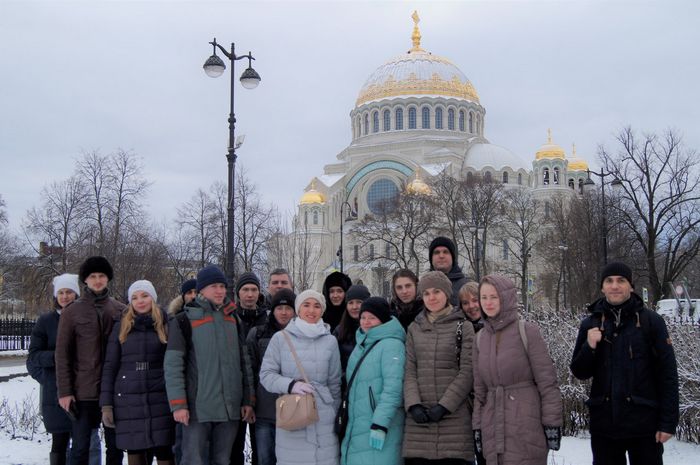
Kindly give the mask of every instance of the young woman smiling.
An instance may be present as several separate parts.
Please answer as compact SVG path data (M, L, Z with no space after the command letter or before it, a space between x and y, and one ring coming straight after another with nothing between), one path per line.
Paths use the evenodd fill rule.
M115 323L108 344L102 375L100 403L105 425L115 427L117 448L128 451L128 465L146 465L154 454L159 465L175 464L172 449L174 442L174 423L166 395L163 367L163 363L167 342L166 326L167 320L166 314L156 306L157 294L150 281L141 280L133 283L128 290L129 304L120 322Z

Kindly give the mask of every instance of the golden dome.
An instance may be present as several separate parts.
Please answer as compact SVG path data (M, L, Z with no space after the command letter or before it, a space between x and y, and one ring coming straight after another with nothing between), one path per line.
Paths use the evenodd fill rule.
M564 159L566 156L564 149L560 146L552 142L551 129L548 129L548 139L546 144L542 145L536 153L536 160L545 159L556 159L554 158Z
M326 200L324 195L320 192L315 189L315 181L312 180L311 189L305 192L300 201L300 205L315 204L324 204Z
M421 36L418 27L419 18L416 11L412 16L414 23L412 38L413 47L406 53L390 60L377 68L367 80L363 86L356 101L356 107L366 103L387 98L417 96L441 96L461 99L479 103L479 98L475 88L463 73L449 60L426 51L420 45Z
M411 194L430 195L432 194L432 190L419 176L418 171L416 171L416 175L414 180L409 183L406 188L407 192Z
M576 156L576 149L575 144L573 144L572 151L572 156L568 160L568 171L588 171L589 167L588 163L583 159Z

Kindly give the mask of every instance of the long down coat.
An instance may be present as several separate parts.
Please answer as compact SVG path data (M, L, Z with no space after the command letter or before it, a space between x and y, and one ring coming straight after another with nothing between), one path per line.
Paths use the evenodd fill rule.
M41 398L41 412L46 431L53 434L70 432L73 428L70 419L58 403L54 354L60 314L54 310L49 313L42 315L37 321L32 331L26 364L29 373L41 386L40 394Z
M366 356L359 367L348 395L349 420L341 450L341 465L401 465L401 449L404 423L403 398L403 385L405 354L405 333L398 319L394 317L390 321L370 329L365 333L361 328L356 331L357 344L349 359L346 375L348 382L354 372L360 359L375 342L379 341ZM370 428L372 424L386 428L387 432L385 442L381 451L371 448L369 444Z
M160 341L155 329L153 320L150 315L136 315L133 326L124 343L119 342L120 321L114 325L108 344L105 361L103 365L100 402L101 406L112 405L116 429L116 444L119 449L126 450L144 449L174 444L174 421L171 414L166 393L163 366L166 345ZM162 318L167 322L167 317L163 311Z
M473 382L471 353L474 335L472 325L467 322L461 309L455 307L449 314L438 317L432 324L426 315L427 310L423 310L409 327L407 334L404 388L404 406L406 410L419 403L429 408L439 403L450 412L439 423L418 424L407 414L403 444L403 456L409 458L422 458L430 460L449 459L473 460L474 455L471 424L471 416L467 401ZM462 331L461 346L457 346L459 327Z
M543 426L562 426L562 401L554 365L537 325L529 322L524 323L528 346L526 351L518 326L517 297L515 288L511 280L492 274L484 279L496 288L500 299L501 311L493 318L484 317L484 327L479 333L473 352L475 402L473 416L473 428L482 430L482 440L486 462L490 464L546 465L548 451Z
M284 331L289 335L303 367L311 383L315 389L315 398L319 417L319 421L300 430L290 431L276 428L276 453L278 465L310 465L337 465L339 461L339 444L333 428L335 416L340 403L341 391L341 367L337 340L331 335L327 324L323 333L315 337L306 336L297 326L298 319L294 318L287 326ZM271 339L263 358L260 375L260 382L270 393L287 394L292 381L304 379L299 371L282 331L278 331Z

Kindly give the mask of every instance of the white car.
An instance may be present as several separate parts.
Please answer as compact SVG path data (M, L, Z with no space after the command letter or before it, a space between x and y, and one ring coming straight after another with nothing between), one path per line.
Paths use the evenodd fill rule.
M680 299L680 307L678 301L675 299L661 299L656 306L656 312L661 315L672 321L697 321L700 314L700 299L691 299L691 304L692 306L689 312L688 304L688 300L684 299Z

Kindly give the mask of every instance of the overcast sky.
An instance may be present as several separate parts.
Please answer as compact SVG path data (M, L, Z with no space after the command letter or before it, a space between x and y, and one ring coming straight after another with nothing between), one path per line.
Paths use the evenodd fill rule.
M381 64L411 47L412 10L419 10L423 49L451 59L475 85L486 112L485 137L530 161L552 127L554 141L569 151L574 141L579 155L593 162L599 143L611 144L612 134L628 123L639 130L660 131L672 126L682 133L688 146L700 149L700 52L700 2L502 1L460 2L271 2L131 1L41 2L0 0L0 193L7 204L11 225L17 232L28 208L39 204L42 185L68 177L80 152L97 149L106 154L122 147L143 157L146 177L153 182L146 206L156 220L171 221L176 209L200 187L207 188L215 180L225 181L230 67L218 80L207 77L202 70L213 36L224 45L235 41L238 52L252 51L262 82L253 92L236 87L237 134L247 135L238 158L267 201L276 203L283 210L293 210L310 178L319 174L351 140L349 113L366 78ZM243 62L237 62L236 77L244 70Z

